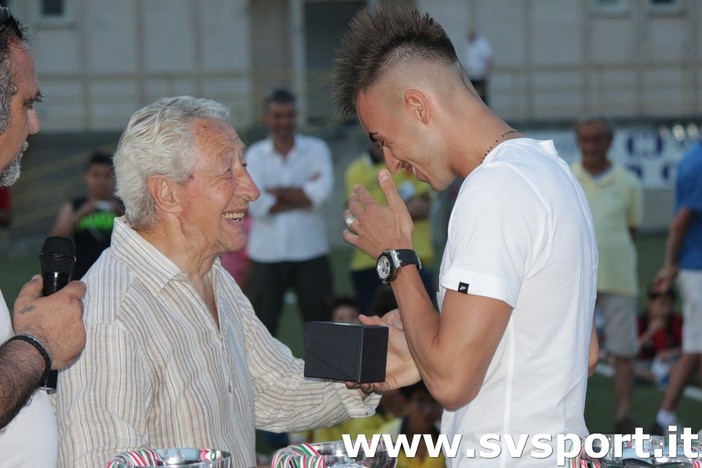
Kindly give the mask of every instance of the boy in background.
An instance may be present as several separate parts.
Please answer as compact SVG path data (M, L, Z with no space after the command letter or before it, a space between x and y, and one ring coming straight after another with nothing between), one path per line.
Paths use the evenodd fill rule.
M443 468L446 464L445 456L441 453L438 457L430 456L423 436L427 434L432 436L434 446L436 446L439 435L438 425L443 409L430 393L424 383L421 381L413 385L400 388L399 391L406 402L407 410L405 416L389 422L380 428L379 432L383 434L390 434L395 440L399 434L405 435L411 447L413 436L419 436L421 441L415 456L411 457L402 449L397 459L396 468Z
M76 260L72 278L80 279L100 256L105 249L110 246L114 218L124 215L124 208L120 200L114 196L115 182L114 169L111 156L100 152L95 152L90 157L87 163L82 177L87 189L86 195L68 200L62 205L50 235L73 238L75 244Z
M676 297L675 291L671 288L658 293L652 286L648 291L646 312L638 316L638 334L639 352L635 364L635 375L638 380L662 386L667 384L671 367L679 358L681 354L682 338L682 317L674 312L674 305Z

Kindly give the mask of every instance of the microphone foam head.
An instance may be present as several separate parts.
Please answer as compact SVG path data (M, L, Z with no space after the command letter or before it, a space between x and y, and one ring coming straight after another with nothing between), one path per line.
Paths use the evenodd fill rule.
M42 272L52 271L71 275L75 261L75 250L73 240L69 238L56 236L47 237L43 245L40 255L41 268Z

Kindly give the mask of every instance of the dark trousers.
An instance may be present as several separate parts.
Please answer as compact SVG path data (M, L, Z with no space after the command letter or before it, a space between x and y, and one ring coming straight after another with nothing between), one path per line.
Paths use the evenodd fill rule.
M488 84L487 79L480 79L476 80L470 80L477 93L486 105L489 105L488 98Z
M323 321L330 320L330 307L333 294L333 276L328 256L322 256L307 261L291 262L263 263L252 261L249 266L247 279L248 283L247 294L257 315L274 337L277 331L279 319L282 312L285 293L289 288L293 290L296 296L299 309L305 321Z

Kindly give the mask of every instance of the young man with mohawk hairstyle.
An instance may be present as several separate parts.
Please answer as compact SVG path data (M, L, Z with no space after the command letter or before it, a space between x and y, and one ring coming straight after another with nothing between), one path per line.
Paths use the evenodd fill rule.
M457 177L465 178L451 215L445 249L440 269L437 313L421 281L419 260L412 250L412 220L386 169L377 174L388 204L377 203L363 187L357 187L349 202L343 239L378 259L378 272L384 282L390 282L400 309L383 319L386 324L403 329L419 375L406 373L404 385L421 377L443 408L442 434L462 434L461 456L448 460L449 466L554 466L554 457L540 459L529 454L540 450L527 444L521 458L512 460L505 438L529 435L588 434L583 414L589 365L596 364L597 346L592 324L596 288L597 250L588 202L566 163L559 157L552 142L532 140L511 127L488 108L475 92L444 30L431 16L393 6L361 11L350 24L338 52L334 80L335 101L344 114L355 113L372 141L382 148L389 171L408 170L438 191L446 189ZM481 435L494 434L501 436L499 461L479 457ZM464 456L469 448L476 451L474 459ZM380 319L366 319L366 323L380 323Z

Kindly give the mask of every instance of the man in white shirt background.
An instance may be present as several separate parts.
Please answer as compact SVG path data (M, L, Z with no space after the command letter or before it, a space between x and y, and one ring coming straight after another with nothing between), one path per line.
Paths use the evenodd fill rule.
M264 103L264 120L270 134L266 139L252 145L246 152L249 173L261 191L260 199L251 202L249 209L252 222L248 245L250 260L246 292L258 316L275 337L286 291L292 288L304 321L329 320L328 311L333 292L333 281L329 258L329 245L325 218L322 209L332 190L334 181L330 148L321 139L296 133L297 110L294 95L286 89L276 89L266 97Z
M479 33L472 27L467 35L467 41L464 56L464 66L469 76L470 81L478 94L485 104L489 105L488 100L488 80L493 64L493 49L491 44L487 38Z

